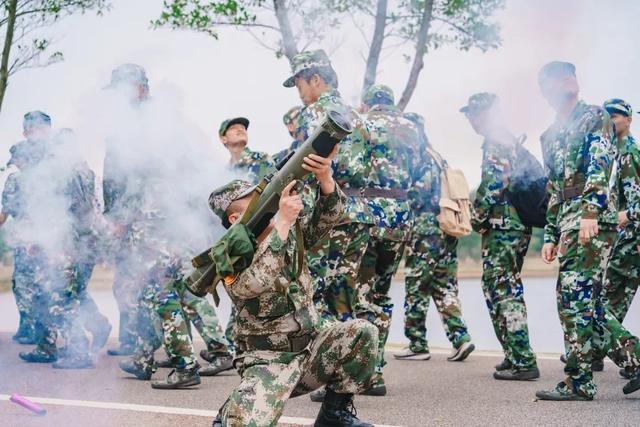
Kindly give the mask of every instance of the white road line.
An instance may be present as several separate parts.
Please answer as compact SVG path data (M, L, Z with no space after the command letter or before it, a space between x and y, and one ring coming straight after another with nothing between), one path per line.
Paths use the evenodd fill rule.
M47 405L54 405L117 410L154 413L177 415L186 415L208 417L212 419L217 415L217 411L198 409L174 407L123 403L115 402L91 401L62 399L41 397L23 396L36 403ZM280 418L280 422L289 424L306 425L313 425L314 419L298 417L290 417L284 416ZM8 401L11 395L0 394L0 401ZM394 427L378 424L375 425L379 427Z

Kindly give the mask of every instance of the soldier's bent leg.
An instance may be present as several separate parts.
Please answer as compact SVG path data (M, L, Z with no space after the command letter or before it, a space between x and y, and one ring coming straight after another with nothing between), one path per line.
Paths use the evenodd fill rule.
M119 334L119 340L122 347L130 347L135 345L136 335L136 320L138 316L137 310L138 296L141 290L140 288L143 275L136 271L136 267L131 265L133 261L129 259L124 259L116 261L115 270L115 274L113 286L113 291L118 307L120 315Z
M558 296L558 306L561 307L560 318L567 335L569 352L564 370L567 375L564 383L575 392L583 396L591 398L596 394L596 387L593 381L592 367L592 358L595 344L594 335L594 312L596 307L594 291L599 292L602 285L602 277L615 236L612 231L602 230L586 244L581 244L578 239L578 230L572 230L561 235L559 245L558 254L560 265Z
M607 310L616 317L619 322L623 322L626 315L632 302L640 282L640 255L637 249L638 241L637 234L628 228L618 234L605 274L604 285L603 302Z
M183 312L192 323L205 342L208 350L213 350L223 348L228 349L229 343L224 336L215 308L211 305L207 299L196 296L187 291L183 283L178 283L178 291L181 296L182 306Z
M471 340L467 327L462 317L461 306L461 302L458 296L459 289L457 275L458 263L456 249L458 241L455 237L447 236L440 240L441 244L436 265L434 269L431 294L441 317L444 328L448 338L454 348L459 348L462 344Z

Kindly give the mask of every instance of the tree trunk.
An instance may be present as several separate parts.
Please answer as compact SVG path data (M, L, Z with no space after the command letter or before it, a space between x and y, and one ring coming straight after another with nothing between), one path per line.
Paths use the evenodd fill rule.
M294 56L298 53L298 49L296 43L289 18L286 4L286 0L274 0L274 8L280 31L282 38L283 53L288 59L291 64Z
M409 77L401 98L398 104L398 108L402 111L404 111L412 96L416 87L419 75L424 65L424 56L427 50L427 46L428 34L432 17L433 8L434 4L434 0L427 0L426 2L421 20L415 52L414 60L410 72Z
M377 68L384 39L384 34L386 25L388 0L378 0L375 21L374 31L368 55L363 86L363 92L375 83L376 78Z
M7 7L8 16L6 33L4 43L0 65L0 112L8 83L9 73L9 58L11 49L13 42L13 38L16 19L17 7L17 0L9 0Z

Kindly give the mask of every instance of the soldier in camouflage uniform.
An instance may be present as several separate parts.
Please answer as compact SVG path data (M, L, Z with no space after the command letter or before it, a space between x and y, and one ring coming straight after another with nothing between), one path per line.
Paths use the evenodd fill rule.
M225 282L225 287L237 311L237 344L241 352L234 362L242 377L241 384L235 388L219 412L213 426L275 426L282 414L286 400L290 397L306 393L326 384L328 391L315 425L320 426L371 426L355 418L350 409L353 395L366 389L375 365L375 354L377 347L377 329L363 319L330 324L319 330L319 318L313 303L313 287L304 252L311 247L342 219L346 197L331 177L331 159L311 155L305 158L305 168L316 175L319 194L314 208L300 219L299 215L303 210L302 197L291 191L295 182L290 183L283 191L280 199L278 215L257 238L257 248L250 266ZM235 223L248 205L253 189L248 182L234 181L212 192L210 199L211 208L224 222Z
M14 266L12 276L12 288L20 317L19 329L12 339L22 344L35 344L36 336L33 299L36 288L34 284L36 267L39 261L29 253L27 242L12 242ZM28 168L39 160L40 150L29 150L28 141L24 141L12 146L10 150L11 157L6 167L14 165L19 169L7 177L2 194L2 211L0 215L0 226L4 224L8 218L12 217L19 227L25 225L25 196L21 188L21 177ZM32 120L25 120L24 126L26 131L33 125Z
M249 120L243 117L224 120L221 124L219 130L219 137L221 142L229 152L231 156L229 164L229 169L245 175L252 182L256 183L265 175L274 169L275 164L267 153L250 150L247 146L248 142L248 134Z
M298 122L302 108L301 106L295 106L288 110L283 117L283 122L293 140L288 148L285 149L278 152L272 156L273 162L277 165L298 148L301 143L296 136L296 131L298 128Z
M414 225L408 247L409 251L405 259L407 272L405 280L405 335L410 341L409 346L393 357L402 360L428 360L430 356L426 335L426 321L429 304L432 297L441 317L445 331L454 348L447 360L452 361L462 361L475 349L462 316L457 275L458 261L456 250L459 239L443 233L438 224L441 170L439 164L427 150L432 149L424 130L424 118L416 113L407 113L403 116L412 121L418 128L422 161L417 180L409 193L414 219Z
M459 110L466 115L475 132L485 138L483 149L482 175L473 206L472 224L475 231L482 235L482 252L483 264L482 287L496 335L502 346L505 356L504 362L496 366L495 379L504 380L528 380L540 377L535 354L530 346L521 270L531 237L531 229L522 223L515 208L507 198L510 174L514 167L517 138L506 129L497 106L498 96L487 93L479 93L470 97L468 105Z
M604 353L633 377L623 390L626 394L640 389L640 341L625 329L603 304L602 283L606 263L615 239L615 231L618 224L618 213L615 189L610 187L616 182L611 176L617 149L611 141L612 127L609 115L603 108L588 105L578 99L579 89L573 64L563 62L552 62L541 68L538 76L541 92L557 114L556 122L540 136L545 165L549 178L549 202L542 255L545 262L552 262L558 255L560 267L557 289L557 303L568 355L565 367L566 378L553 389L535 393L539 400L592 400L596 392L592 370L593 354Z
M344 321L356 317L354 312L358 279L358 271L369 240L369 229L375 222L367 198L362 196L361 191L366 188L370 173L371 155L367 133L364 123L356 111L346 105L338 92L338 79L325 52L321 50L302 52L295 56L292 62L292 75L284 83L285 87L296 87L305 107L300 114L296 134L299 143L303 142L316 128L329 110L335 110L351 121L353 132L341 141L333 165L334 177L340 187L349 193L343 217L324 239L317 244L309 253L309 268L314 281L315 293L314 300L324 321Z
M378 362L371 389L364 394L380 396L387 394L382 372L384 364L384 347L388 338L393 306L389 293L392 279L397 270L410 234L413 219L407 196L408 191L418 179L417 172L421 162L417 128L412 122L404 118L394 102L394 94L387 85L373 85L363 93L361 111L365 112L364 119L370 139L371 161L370 173L366 187L361 194L367 197L376 225L370 229L370 238L359 269L358 303L356 307L357 317L369 320L379 328Z

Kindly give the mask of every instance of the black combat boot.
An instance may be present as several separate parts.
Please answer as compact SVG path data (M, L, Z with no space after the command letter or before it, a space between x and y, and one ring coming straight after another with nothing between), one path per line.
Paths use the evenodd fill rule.
M310 400L314 402L323 402L326 395L326 390L325 388L321 388L309 394Z
M135 376L137 378L141 380L150 380L154 371L153 366L143 366L131 360L124 360L119 363L119 367L124 371Z
M604 363L603 359L594 359L592 362L592 371L596 372L600 372L604 370Z
M623 368L622 367L619 371L619 375L623 378L627 379L631 379L632 377L632 375Z
M186 369L175 369L171 371L165 380L152 382L151 387L155 389L178 389L185 388L201 384L200 376L198 374L198 364L192 368Z
M19 357L23 360L30 363L51 363L57 361L57 355L43 350L38 347L36 347L33 351L29 352L20 352Z
M340 394L328 388L321 408L314 425L316 427L373 427L373 425L359 420L356 416L356 412L353 403L353 394Z
M634 373L630 373L630 380L623 388L623 393L625 394L629 394L634 392L638 390L640 390L640 369L636 369Z
M498 371L494 372L493 377L498 380L504 380L525 381L532 380L536 379L540 377L540 373L538 368L534 366L533 368L519 369L513 368L506 370Z
M499 364L495 365L495 370L498 371L503 371L512 369L512 365L510 361L506 358Z
M199 372L200 376L214 376L222 372L230 370L234 368L233 363L233 356L228 353L226 355L222 354L218 354L216 358L211 361L208 365L200 369Z
M157 361L157 367L160 368L169 368L174 367L169 359L164 359L162 360Z

